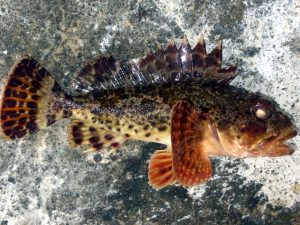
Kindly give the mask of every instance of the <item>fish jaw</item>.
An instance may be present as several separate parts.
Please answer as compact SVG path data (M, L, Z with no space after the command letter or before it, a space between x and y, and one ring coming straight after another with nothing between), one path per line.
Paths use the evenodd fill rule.
M218 137L222 146L222 150L218 155L235 157L239 158L252 157L276 157L290 155L294 154L294 150L292 147L285 143L285 141L289 140L297 135L297 131L292 127L290 127L285 130L279 134L266 134L261 138L254 142L254 144L246 144L236 137L236 135L232 135L232 129L231 132L222 132L218 131Z
M285 141L289 140L297 135L297 131L292 127L290 127L282 132L280 135L272 135L269 137L262 140L254 146L253 151L253 153L259 156L275 157L288 155L292 155L295 151L292 147L285 143Z

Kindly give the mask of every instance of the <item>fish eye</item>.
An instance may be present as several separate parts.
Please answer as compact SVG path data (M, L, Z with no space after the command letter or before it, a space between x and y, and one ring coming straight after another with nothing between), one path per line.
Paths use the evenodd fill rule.
M266 102L257 102L252 108L251 110L257 118L264 120L269 118L272 114L272 109L270 103Z
M269 111L265 109L260 108L256 110L255 113L256 117L260 119L267 119L269 116Z

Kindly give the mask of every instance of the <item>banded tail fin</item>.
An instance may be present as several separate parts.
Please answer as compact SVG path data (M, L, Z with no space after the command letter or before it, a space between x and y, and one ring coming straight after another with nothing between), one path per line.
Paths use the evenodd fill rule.
M29 133L33 133L55 122L57 115L50 110L51 103L53 99L54 90L60 89L58 85L46 69L39 64L39 63L29 56L25 55L15 63L9 72L8 82L4 85L0 105L0 135L4 138L9 140L23 137L24 136Z
M159 43L155 52L148 50L146 56L140 59L138 63L132 61L127 63L117 61L111 56L102 56L93 61L77 72L72 81L73 88L82 94L86 94L92 92L97 94L103 92L116 89L127 89L135 87L143 87L151 85L157 85L165 83L171 83L196 79L202 77L214 80L221 83L227 84L231 82L236 75L236 65L231 65L224 68L221 67L222 61L222 46L220 40L214 50L208 54L206 52L205 42L202 34L194 49L192 49L185 35L179 48L177 48L174 41L170 41L165 50Z

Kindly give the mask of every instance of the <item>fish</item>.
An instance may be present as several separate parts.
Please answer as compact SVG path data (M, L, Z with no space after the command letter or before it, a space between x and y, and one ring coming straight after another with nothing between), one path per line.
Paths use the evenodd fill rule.
M216 47L207 54L203 33L192 49L185 35L179 47L171 40L165 48L159 43L155 52L148 50L146 55L138 60L118 61L109 55L102 55L88 63L73 75L70 84L75 93L67 94L49 72L31 56L25 55L14 64L8 73L8 78L3 88L0 106L0 136L5 140L15 140L34 133L62 119L68 119L70 123L67 130L68 143L71 148L78 148L85 152L116 151L127 140L137 140L161 143L165 148L157 149L151 157L148 168L148 182L154 189L160 189L176 184L186 188L207 182L212 176L211 156L228 156L240 158L249 157L274 157L291 155L295 150L286 142L297 135L297 130L292 119L273 99L260 93L254 93L242 88L230 84L237 74L237 64L222 65L222 42L218 41Z

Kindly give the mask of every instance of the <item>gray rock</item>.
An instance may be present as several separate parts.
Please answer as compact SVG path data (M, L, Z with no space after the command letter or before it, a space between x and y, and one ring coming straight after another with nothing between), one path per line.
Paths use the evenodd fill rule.
M275 159L253 159L213 158L214 170L214 177L205 184L188 190L175 186L158 191L153 190L147 183L147 161L151 155L159 146L153 143L145 143L134 141L126 143L118 153L110 156L98 153L86 155L68 147L66 136L67 121L61 121L46 129L21 141L8 142L0 141L0 224L167 224L300 224L300 191L299 150L292 156ZM126 60L142 56L147 47L154 48L156 41L166 44L169 38L180 39L185 33L193 44L201 32L205 33L210 50L217 39L224 39L224 62L239 61L239 77L233 84L255 91L259 91L275 98L282 107L292 115L298 127L300 127L300 90L299 86L300 62L300 52L299 47L300 27L299 2L295 0L271 1L218 1L182 1L178 0L164 1L160 0L142 1L133 0L127 1L106 0L102 1L81 1L71 0L61 1L1 0L0 11L0 64L1 84L5 80L7 72L17 57L25 53L32 55L50 71L67 92L72 92L67 85L73 73L87 62L101 53L113 54L118 60ZM293 142L299 149L300 141L298 136Z

